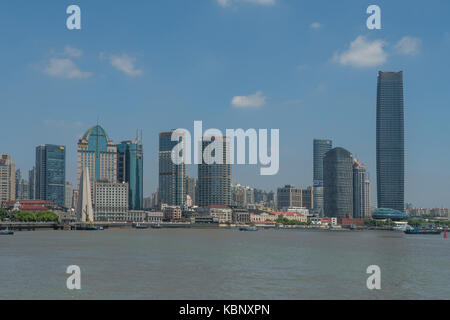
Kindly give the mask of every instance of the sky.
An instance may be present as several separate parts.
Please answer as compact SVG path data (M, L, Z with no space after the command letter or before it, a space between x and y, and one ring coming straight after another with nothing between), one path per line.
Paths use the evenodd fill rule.
M0 153L9 153L23 173L34 165L35 147L42 144L57 144L67 146L67 180L76 183L77 139L98 120L115 143L135 138L137 129L143 129L144 147L144 196L156 191L158 180L158 133L178 128L193 129L195 119L203 122L203 128L232 129L280 129L280 172L273 176L260 176L258 166L233 166L233 182L270 190L289 184L306 187L312 184L313 138L333 139L334 146L344 147L366 164L372 183L372 202L376 205L376 87L378 71L404 71L406 144L406 201L418 207L450 207L449 139L450 57L450 2L446 0L412 1L347 0L343 1L253 0L179 0L125 1L6 0L0 2L0 102L1 114ZM368 6L374 4L381 8L382 30L369 30L366 25ZM67 7L74 4L81 8L81 30L67 30ZM188 167L189 174L196 176L196 167Z

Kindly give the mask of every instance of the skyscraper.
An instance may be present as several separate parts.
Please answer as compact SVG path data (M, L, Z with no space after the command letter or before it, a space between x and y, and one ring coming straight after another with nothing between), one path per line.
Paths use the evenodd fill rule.
M365 166L356 159L354 159L353 170L353 217L359 219L370 218L370 184L367 172Z
M323 176L324 180L324 212L327 217L345 218L353 215L353 158L350 152L342 148L335 148L326 153L324 160Z
M377 185L378 207L392 209L403 212L404 210L404 140L404 108L403 85L403 72L382 72L380 71L378 75L377 110Z
M142 139L140 140L136 139L135 141L125 141L117 145L118 159L118 181L128 183L129 189L128 193L129 199L129 210L143 210L143 150Z
M231 206L231 166L229 163L229 145L226 137L203 137L202 142L202 149L203 158L202 163L198 165L198 183L199 189L198 200L198 204L200 207L204 207L212 205L222 205Z
M65 172L66 162L66 149L64 146L56 145L44 145L36 147L36 199L43 200L52 201L63 208L65 205L65 190L66 176Z
M173 163L172 158L172 151L176 145L178 145L179 141L172 141L172 137L173 131L169 132L160 133L159 138L159 204L166 204L172 206L184 206L186 199L186 176L185 163L177 164ZM184 134L179 131L179 137L182 142L184 141Z
M16 184L15 177L16 170L15 169L15 165L11 156L7 154L0 154L0 203L3 201L15 200L15 194L16 189L15 184Z
M314 192L313 196L314 200L314 211L322 216L323 216L324 207L323 182L323 160L326 153L332 149L332 140L323 140L315 139L314 144L313 157L314 155L313 163L314 167L313 170L314 188Z
M117 147L109 138L104 129L101 126L97 125L88 130L78 142L78 162L77 171L78 185L80 185L80 179L84 168L88 168L92 187L96 180L108 181L112 183L117 183Z

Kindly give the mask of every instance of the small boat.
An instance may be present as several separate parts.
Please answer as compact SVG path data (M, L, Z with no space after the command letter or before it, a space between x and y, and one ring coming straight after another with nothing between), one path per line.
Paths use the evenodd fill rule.
M104 228L100 226L88 226L86 230L89 231L100 231L104 230Z
M136 229L148 229L149 227L148 225L144 225L144 224L137 223L135 226Z
M413 228L409 228L403 232L406 234L413 235L440 235L442 234L442 230L436 229L421 229L417 227Z
M250 226L252 227L240 227L239 230L242 231L258 231L258 228L254 226Z
M0 232L0 235L14 235L14 232L9 230L8 226L5 231Z

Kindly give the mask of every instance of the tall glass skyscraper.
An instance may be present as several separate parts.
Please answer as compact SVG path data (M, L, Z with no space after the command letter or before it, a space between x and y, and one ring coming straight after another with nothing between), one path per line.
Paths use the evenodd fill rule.
M229 163L229 145L226 137L204 137L202 141L202 150L203 158L202 163L198 165L198 204L200 207L204 207L212 205L220 205L231 206L231 166ZM214 142L218 147L208 152L207 148L210 147ZM221 159L221 163L213 163L215 159ZM219 155L215 153L219 151Z
M323 160L326 153L332 149L332 140L323 140L315 139L314 144L313 157L314 155L313 164L314 194L314 211L322 216L323 216L324 205L323 184Z
M404 107L403 84L403 72L382 72L380 71L378 75L377 110L377 183L378 207L392 209L403 212L404 210L404 143Z
M185 164L174 164L172 160L172 151L179 142L177 141L172 141L172 132L168 132L160 133L159 138L159 204L165 204L173 206L184 206L186 199L186 175ZM180 138L183 142L184 137L180 131Z
M65 173L66 161L66 149L64 146L54 145L44 145L36 147L36 166L35 164L36 172L36 198L39 200L43 200L52 201L61 207L65 207L65 189L66 177Z
M348 216L353 216L353 157L350 152L342 148L336 148L326 153L324 160L324 210L327 217L345 218Z
M124 141L117 145L118 159L118 182L127 182L129 186L129 210L142 210L143 206L143 148L142 141L137 140L133 141Z

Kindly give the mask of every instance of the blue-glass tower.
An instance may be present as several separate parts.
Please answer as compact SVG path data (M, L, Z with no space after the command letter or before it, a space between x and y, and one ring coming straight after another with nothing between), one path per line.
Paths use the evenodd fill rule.
M402 212L404 211L404 163L405 159L404 150L404 107L403 84L403 72L380 72L378 76L377 109L377 183L378 207L392 209Z
M126 182L129 186L129 210L142 210L143 206L143 146L141 141L135 140L137 141L124 141L117 145L118 161L117 159L118 165L117 173L119 182Z
M54 145L45 145L36 147L36 198L39 200L43 200L52 201L61 207L65 207L65 188L66 178L65 174L66 154L66 149L64 146Z

